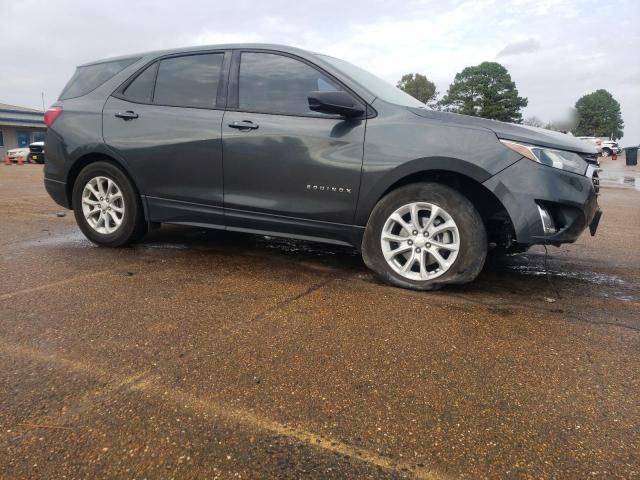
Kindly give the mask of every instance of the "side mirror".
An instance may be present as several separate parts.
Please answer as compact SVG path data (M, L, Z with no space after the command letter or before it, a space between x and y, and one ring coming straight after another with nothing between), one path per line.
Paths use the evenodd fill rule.
M360 116L365 113L364 109L349 93L342 91L314 91L309 94L308 99L309 108L313 111L330 114L335 114L347 117L355 117Z

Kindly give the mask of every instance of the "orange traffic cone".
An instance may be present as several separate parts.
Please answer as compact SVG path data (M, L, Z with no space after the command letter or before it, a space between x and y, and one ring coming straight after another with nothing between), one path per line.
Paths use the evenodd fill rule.
M20 156L18 156L17 159L17 165L21 165L20 166L24 164L24 157Z
M11 163L11 162L8 155L9 154L5 155L4 163L5 165L9 165L10 167Z
M617 160L617 153L613 153L612 156L612 160Z

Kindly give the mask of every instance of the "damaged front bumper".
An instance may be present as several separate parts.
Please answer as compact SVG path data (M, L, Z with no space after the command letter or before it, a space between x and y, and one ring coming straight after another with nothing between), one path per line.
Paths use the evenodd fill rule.
M526 159L522 159L485 182L484 185L496 195L508 212L514 229L515 241L519 244L525 245L544 244L557 245L574 242L588 226L592 235L596 233L602 213L597 202L599 185L597 177L597 168L590 165L586 175L579 175L539 164Z

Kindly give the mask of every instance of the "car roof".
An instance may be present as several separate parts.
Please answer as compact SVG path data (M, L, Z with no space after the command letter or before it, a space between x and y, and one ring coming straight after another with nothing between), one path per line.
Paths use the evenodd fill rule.
M79 67L83 67L116 61L149 57L155 57L183 53L191 53L201 51L243 49L251 49L272 50L304 56L316 56L319 54L306 50L281 44L259 43L237 43L233 44L220 44L183 47L172 49L150 51L114 57L110 57L92 61L79 65Z

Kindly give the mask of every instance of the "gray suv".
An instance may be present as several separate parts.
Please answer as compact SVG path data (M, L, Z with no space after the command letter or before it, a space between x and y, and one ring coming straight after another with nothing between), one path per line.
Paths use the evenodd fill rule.
M303 239L353 246L361 250L364 262L384 280L396 286L424 290L472 281L482 270L489 244L521 251L535 244L557 245L574 241L588 225L594 234L600 217L594 166L595 148L570 136L523 126L429 110L421 103L377 77L343 60L290 47L252 44L210 46L140 54L93 62L79 67L45 118L47 123L45 185L52 198L62 206L73 209L80 229L95 244L116 247L140 240L151 224L172 223Z

